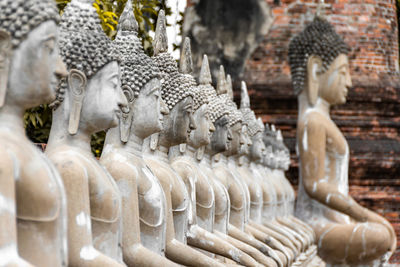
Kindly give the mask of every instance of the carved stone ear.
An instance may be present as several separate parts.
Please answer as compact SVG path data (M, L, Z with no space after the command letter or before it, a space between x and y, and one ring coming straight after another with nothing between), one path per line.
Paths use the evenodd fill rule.
M69 73L68 78L68 82L70 97L70 112L68 132L72 135L76 134L79 126L81 112L83 100L86 93L86 89L87 81L86 75L82 72L73 68Z
M200 147L197 151L196 156L197 160L199 160L199 161L203 158L205 149L205 146Z
M9 33L5 31L0 29L0 108L4 105L7 88L8 82L9 68L12 51L11 42L11 38Z
M318 73L319 70L322 64L322 63L321 59L317 56L313 55L309 57L307 64L307 89L306 87L309 104L312 106L314 106L318 97L319 84Z
M157 147L158 143L159 133L154 133L156 134L152 134L150 138L150 149L153 151L155 151Z
M186 145L187 144L183 143L179 145L179 149L180 153L184 153L186 150Z
M125 143L128 142L129 137L132 123L133 115L133 109L129 107L129 111L126 113L123 109L120 118L120 140ZM133 92L129 87L125 85L121 88L129 103L133 102L134 99Z

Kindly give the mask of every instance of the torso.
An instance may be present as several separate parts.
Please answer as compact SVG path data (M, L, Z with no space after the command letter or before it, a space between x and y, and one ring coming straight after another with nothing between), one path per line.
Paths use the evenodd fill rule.
M142 244L147 248L161 255L163 255L165 248L165 233L166 229L165 218L165 214L166 206L164 193L157 179L147 166L142 158L126 152L121 149L119 150L112 150L102 155L101 160L112 166L116 161L126 170L133 174L131 177L137 177L133 184L137 185L138 210L140 223L140 239ZM125 194L130 194L132 190L127 184L124 184L124 179L118 179L117 184L123 198Z
M211 184L213 188L215 199L214 223L214 229L226 234L229 221L230 205L230 201L228 193L226 189L222 183L218 179L215 175L208 162L207 164L206 159L203 159L200 163L200 166L205 174L207 175Z
M117 185L106 169L96 160L92 154L83 151L78 148L69 146L59 146L56 151L49 152L49 156L56 161L57 165L66 164L72 161L79 161L84 170L88 182L89 192L91 225L92 229L93 243L94 247L112 258L119 260L121 259L119 244L120 240L119 236L121 229L120 225L121 211L121 200Z
M215 162L213 166L213 170L216 176L219 180L225 187L228 191L231 205L230 210L230 215L229 222L240 229L244 229L244 225L246 221L246 196L243 190L241 183L237 181L232 173L228 168L226 164L222 162Z
M66 202L63 185L60 177L52 164L43 153L30 142L27 138L3 129L0 133L1 145L13 162L14 178L16 185L16 195L18 238L18 249L21 256L37 266L61 266L62 262L66 263L66 247L65 243L66 233ZM49 255L49 251L52 256L46 257L46 259L41 256L45 253Z
M145 157L145 161L156 176L161 184L169 185L170 191L165 193L170 194L171 198L172 209L174 222L175 234L176 238L181 242L186 243L186 235L187 227L181 227L187 225L189 202L189 197L185 186L182 180L179 176L171 167L168 162L161 160L154 156L148 156L150 157Z
M192 215L195 216L199 219L198 224L205 229L212 232L212 221L214 206L214 193L211 185L206 175L203 173L194 159L188 156L180 156L173 160L172 163L173 168L178 171L179 168L184 169L182 173L186 173L187 179L191 179L190 184L194 184L190 186L196 190L191 193L196 195L191 198L193 203L191 204L196 206L196 214Z
M348 194L348 174L349 152L348 145L343 135L333 121L329 118L321 114L314 114L319 112L317 112L313 112L305 116L304 122L307 123L307 119L318 119L322 127L324 127L326 135L325 172L325 177L320 179L336 187L339 192L346 195ZM313 199L311 199L305 191L303 185L302 176L300 172L299 194L296 207L296 211L299 211L298 216L304 220L315 226L331 222L346 223L350 222L349 217L341 213L335 211ZM304 134L303 132L300 136L302 138ZM304 126L300 128L304 129Z

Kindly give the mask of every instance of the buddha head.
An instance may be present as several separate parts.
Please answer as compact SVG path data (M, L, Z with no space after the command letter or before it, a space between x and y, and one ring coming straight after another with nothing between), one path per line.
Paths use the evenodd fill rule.
M229 145L228 149L225 153L226 156L238 155L242 147L247 143L245 137L242 132L243 123L243 118L242 114L238 109L236 104L233 100L233 94L231 84L226 80L225 73L223 66L221 65L218 77L217 90L218 96L224 101L228 111L229 125L231 132L231 137L232 139Z
M248 135L251 140L249 155L250 160L257 162L261 161L264 153L265 147L263 140L264 125L261 119L256 119L254 112L250 107L250 100L247 89L246 83L242 80L241 87L241 101L240 110L243 116L243 120L247 123L247 131Z
M214 127L210 140L211 141L208 145L208 152L212 155L223 152L227 150L231 139L231 132L229 126L228 110L225 102L222 98L218 96L216 90L211 84L212 80L207 56L204 55L201 68L199 79L199 87L204 93L207 97L208 105L208 113L210 120Z
M0 106L9 105L20 107L23 111L28 108L34 107L44 103L49 103L55 99L55 88L59 78L67 75L65 66L59 56L58 41L58 29L59 17L58 10L53 0L1 0L0 5L1 12L0 19Z
M325 101L330 105L335 105L345 103L347 95L348 88L352 86L349 69L348 54L349 48L335 31L332 25L323 18L316 16L313 21L300 33L293 38L289 45L289 62L291 71L293 88L296 94L306 97L309 105L314 106L319 101Z
M289 169L290 163L290 152L288 148L286 146L283 141L283 137L280 129L279 131L278 129L276 137L277 149L276 148L277 152L276 151L277 157L276 155L278 162L278 168L285 171Z
M100 20L96 11L90 0L72 0L65 9L61 22L60 41L60 49L62 57L67 66L69 73L68 77L61 80L57 92L56 100L51 105L55 114L64 114L68 116L68 131L70 135L76 134L79 129L89 133L93 133L118 126L118 118L122 109L127 107L127 101L120 88L120 70L119 65L120 57L110 39L106 36L101 27Z
M161 89L161 95L167 106L170 111L168 115L164 116L164 129L160 134L158 142L163 146L169 147L188 142L188 138L191 131L195 129L196 125L193 117L194 95L194 89L196 86L196 82L193 77L189 74L180 73L177 66L176 62L173 58L167 51L166 25L164 11L160 9L156 27L155 39L153 44L154 48L154 55L153 59L160 70L163 81Z
M277 161L275 156L273 147L275 146L276 140L276 135L275 126L273 125L269 126L268 124L265 124L265 128L262 140L263 140L266 150L265 148L263 164L268 167L272 169L274 169L276 166Z
M145 54L140 40L138 37L138 25L133 12L131 0L128 0L126 4L118 25L118 32L115 41L117 47L121 54L122 59L121 64L121 88L128 101L128 108L121 113L120 120L120 136L122 142L127 142L131 133L143 139L163 129L163 115L168 114L168 109L161 97L161 84L160 79L161 75L159 70L151 58Z
M207 56L205 54L204 57L199 78L200 84L194 88L194 119L196 122L196 130L191 131L188 144L197 149L208 145L211 141L211 136L214 132L215 128L211 118L210 110L208 105L216 96L215 89L211 85L212 80L209 68ZM191 71L191 64L190 41L187 37L184 42L183 53L181 59L181 72L186 72Z

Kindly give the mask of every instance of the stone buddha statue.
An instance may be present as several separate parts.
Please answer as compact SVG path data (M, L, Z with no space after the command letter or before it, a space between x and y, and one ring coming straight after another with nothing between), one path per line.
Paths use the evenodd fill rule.
M124 262L129 266L177 266L164 257L166 228L166 202L163 190L160 184L143 160L142 151L143 140L152 134L158 132L162 129L162 119L164 114L168 114L168 109L161 97L160 73L151 58L144 53L141 42L137 35L138 25L135 19L132 8L132 2L128 0L119 22L117 36L115 42L122 56L121 67L121 87L128 101L128 109L123 111L119 119L119 127L108 130L103 151L99 162L108 170L118 185L122 198L122 220L123 224L122 241L122 249Z
M161 95L170 110L169 114L164 116L164 126L162 131L146 139L143 149L146 163L158 179L164 191L166 199L166 244L165 253L166 257L175 262L181 264L193 266L208 266L212 265L219 266L218 262L196 250L186 245L186 236L188 229L188 221L190 214L190 198L185 185L182 179L176 171L174 171L169 162L168 155L168 151L170 147L184 143L187 143L190 131L196 127L193 117L193 89L196 85L195 82L179 72L176 62L167 51L167 46L166 25L164 11L161 10L158 17L154 42L154 61L161 72L161 76L164 81L161 90Z
M227 116L229 112L226 107L224 100L220 97L218 97L215 89L211 84L211 75L206 54L203 59L202 65L199 78L200 83L199 87L207 96L208 102L207 107L210 120L214 125L215 130L212 134L210 140L211 142L206 145L199 147L193 155L198 163L199 168L207 177L213 189L215 198L215 205L214 218L213 233L241 250L253 258L260 263L269 266L275 266L273 261L264 255L268 252L264 246L261 251L233 237L228 235L228 227L232 231L236 231L240 234L247 235L236 228L229 225L229 221L230 201L228 192L224 186L215 175L211 166L211 157L217 153L225 151L227 149L231 136L228 125L229 121ZM200 134L194 133L199 130L196 128L190 136L190 139ZM189 146L197 146L199 145L193 144ZM193 142L189 140L188 144ZM197 124L199 128L201 124Z
M260 228L264 227L250 219L250 213L252 197L248 186L242 177L243 173L238 172L238 159L243 155L248 153L247 149L252 143L247 134L247 123L243 123L243 114L238 110L236 105L233 101L233 96L232 87L226 82L222 67L221 67L219 84L226 84L219 87L220 96L223 98L230 111L230 122L235 123L231 126L232 140L228 149L221 155L214 156L214 166L218 171L219 177L226 177L225 181L229 178L231 185L235 183L237 187L242 193L242 200L246 210L244 218L238 220L232 224L232 230L236 227L242 227L234 224L240 222L245 232L240 233L232 231L230 232L233 236L259 249L267 247L267 255L270 256L281 265L286 265L287 260L293 258L278 241L272 238L262 231L253 226L254 223ZM261 193L257 184L253 183L253 187L257 187L258 193L258 203L262 204ZM259 204L258 208L263 208ZM224 186L230 186L228 183ZM256 193L253 192L253 198ZM234 193L231 197L235 197ZM253 179L249 177L248 179Z
M308 242L308 249L298 258L304 257L307 266L325 266L325 264L317 255L317 249L314 230L304 222L294 216L295 196L294 190L289 181L285 175L285 171L288 170L290 163L290 152L283 142L283 138L280 129L276 133L276 142L274 142L272 146L275 160L276 161L273 178L277 179L277 183L283 190L283 196L284 202L282 215L275 216L275 220L279 223L302 235Z
M194 112L193 116L196 123L196 128L190 132L188 143L169 148L169 156L171 165L183 180L189 193L191 211L189 214L189 227L187 235L187 241L189 245L196 247L214 254L220 255L242 264L250 266L256 264L252 258L225 240L213 234L214 210L214 193L213 188L207 176L201 169L196 158L196 150L210 143L210 135L216 129L209 118L208 102L216 94L214 88L200 85L194 88ZM180 67L180 71L186 75L190 75L192 68L192 64L190 48L190 40L186 37L182 52ZM201 223L197 224L197 218Z
M300 229L305 233L306 233L311 245L315 242L315 234L312 228L308 225L294 216L295 194L294 190L286 177L284 172L287 170L290 164L290 153L288 149L284 144L282 135L279 129L276 133L276 142L272 143L273 152L275 161L274 165L274 169L275 175L271 176L277 178L277 184L282 188L284 201L280 215L276 217L277 221L293 229L293 230Z
M329 111L331 106L345 103L348 89L352 86L349 70L348 47L330 24L323 18L316 16L313 22L307 26L304 30L292 39L289 46L289 61L291 70L293 87L298 96L299 110L297 128L297 142L299 157L299 188L295 214L301 219L311 225L317 235L318 253L323 260L332 265L348 266L365 265L371 266L375 261L384 262L396 248L396 237L393 229L386 219L356 203L348 193L348 175L349 149L346 140L343 135L330 117Z
M61 80L56 93L56 100L52 103L53 113L53 120L46 153L57 168L63 180L67 196L68 218L68 257L70 266L125 266L122 261L121 240L122 227L121 214L121 196L116 183L111 176L92 154L90 144L91 134L117 126L121 110L127 108L127 101L120 87L120 81L119 56L110 40L101 29L99 16L90 1L72 0L65 9L61 22L60 43L61 54L69 72L68 77Z
M293 249L293 246L288 243L286 239L282 237L282 234L291 240L291 243L297 245L297 250L292 251L290 258L306 249L310 245L307 236L303 236L303 233L298 233L290 228L272 219L274 214L266 214L260 215L265 211L269 211L277 195L272 189L272 187L265 178L263 174L257 171L257 163L260 163L265 146L263 140L264 125L257 120L254 113L250 107L250 102L247 90L246 84L242 81L241 96L241 105L240 109L244 118L248 125L248 134L251 139L251 143L248 155L243 156L238 162L241 166L238 170L248 186L251 193L251 200L253 204L251 211L251 221L248 223L253 227L269 235L270 238L277 239L281 244L285 244ZM286 249L282 251L288 256L290 252Z
M67 75L65 67L58 53L58 28L59 18L58 11L53 1L47 0L42 1L28 0L5 0L0 2L1 13L0 20L0 138L1 163L0 186L0 266L67 266L66 227L66 204L65 193L61 178L55 168L45 155L34 146L25 134L23 117L26 109L51 102L55 99L54 84L61 78Z

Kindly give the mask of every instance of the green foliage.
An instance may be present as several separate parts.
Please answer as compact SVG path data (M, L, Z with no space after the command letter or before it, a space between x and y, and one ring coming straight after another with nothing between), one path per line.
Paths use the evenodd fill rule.
M52 116L52 112L50 108L46 105L41 105L31 109L25 112L24 117L26 133L33 142L38 143L47 143L48 138L51 126Z
M154 31L159 10L164 9L167 16L171 14L171 9L166 4L166 0L132 0L133 8L135 17L138 22L139 28L138 33L146 53L151 56L153 54L152 39L149 32ZM41 106L28 110L24 115L26 133L31 140L36 143L47 143L48 138L51 126L52 112L50 108L46 105ZM112 39L116 37L118 20L124 9L127 0L94 0L93 5L96 9L101 21L101 25L106 34ZM92 136L92 151L96 156L100 156L104 142L105 136L105 132L101 132ZM65 7L72 0L55 0L61 15Z

